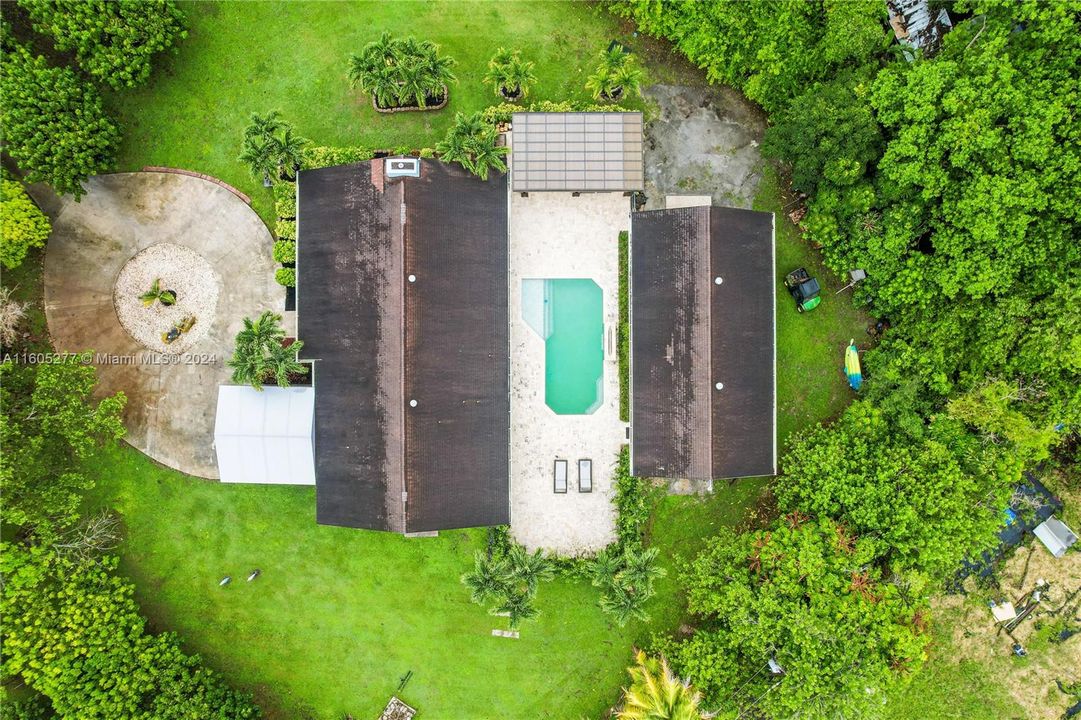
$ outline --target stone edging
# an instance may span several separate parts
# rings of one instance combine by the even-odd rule
[[[251,204],[251,198],[234,187],[217,178],[201,173],[175,168],[156,166],[143,166],[142,172],[155,172],[185,175],[199,178],[213,183],[228,190],[250,206]]]
[[[391,114],[401,112],[419,112],[440,110],[446,106],[449,101],[449,88],[444,83],[443,88],[443,93],[444,97],[442,102],[436,105],[427,106],[423,108],[419,107],[380,108],[377,103],[374,96],[371,97],[371,102],[374,110],[379,113],[386,114]]]

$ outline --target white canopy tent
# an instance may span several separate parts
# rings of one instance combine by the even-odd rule
[[[215,445],[221,482],[308,485],[315,485],[313,435],[314,387],[265,387],[262,391],[246,386],[223,386],[219,387],[215,429]]]

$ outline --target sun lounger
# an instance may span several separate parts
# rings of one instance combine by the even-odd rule
[[[587,493],[592,491],[592,463],[591,459],[578,459],[579,492]]]
[[[564,459],[557,459],[554,463],[554,493],[566,493],[568,489],[568,462]]]

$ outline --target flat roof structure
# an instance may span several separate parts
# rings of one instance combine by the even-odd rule
[[[312,387],[265,387],[261,391],[249,386],[221,385],[218,390],[214,436],[214,444],[221,482],[237,483],[315,485],[312,430],[315,394]]]
[[[422,159],[420,178],[385,178],[383,159],[301,172],[298,178],[298,244],[297,275],[298,335],[305,340],[304,358],[314,361],[317,519],[319,523],[411,533],[509,522],[508,451],[509,438],[507,276],[507,178],[496,173],[483,182],[458,167]]]
[[[512,190],[516,192],[547,191],[624,191],[641,190],[644,185],[643,160],[643,117],[641,112],[577,112],[565,113],[521,112],[512,115]]]
[[[722,207],[685,207],[633,213],[631,234],[632,472],[640,476],[703,480],[776,474],[775,298],[773,216],[769,213]]]

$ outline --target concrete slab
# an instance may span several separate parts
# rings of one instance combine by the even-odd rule
[[[244,316],[255,316],[267,309],[282,312],[282,289],[273,281],[272,236],[256,213],[228,190],[201,178],[165,173],[121,173],[91,178],[81,203],[66,195],[56,201],[45,261],[44,286],[45,310],[54,347],[60,352],[96,351],[100,395],[122,391],[129,397],[124,419],[129,443],[162,464],[199,477],[218,479],[213,437],[218,384],[227,383],[230,374],[225,365]],[[214,317],[198,319],[210,326],[209,332],[182,355],[170,356],[146,350],[121,327],[112,299],[113,285],[123,264],[141,250],[163,241],[191,248],[213,265],[223,280]]]
[[[712,197],[709,195],[678,195],[670,194],[665,196],[665,205],[666,209],[672,209],[694,207],[709,207],[712,203]]]
[[[722,86],[700,87],[654,85],[643,89],[643,95],[658,105],[659,115],[645,127],[644,155],[647,203],[645,209],[663,209],[668,194],[709,195],[715,205],[750,208],[761,177],[762,163],[758,147],[765,129],[765,117],[736,90]]]
[[[511,489],[511,533],[530,550],[541,548],[570,556],[596,551],[615,540],[615,511],[612,502],[614,469],[619,449],[626,441],[626,424],[619,420],[618,359],[615,336],[618,319],[618,233],[629,228],[630,199],[621,193],[584,193],[576,198],[569,193],[534,192],[525,197],[511,192],[509,282],[511,429],[510,467]],[[528,278],[590,278],[601,288],[604,324],[603,400],[601,406],[589,415],[558,415],[545,404],[545,342],[522,318],[522,280]],[[557,457],[569,460],[569,492],[562,494],[553,493],[553,462]],[[578,492],[577,459],[593,459],[593,492]]]

